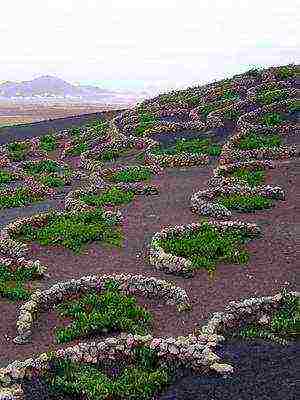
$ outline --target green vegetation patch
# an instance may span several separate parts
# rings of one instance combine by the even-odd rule
[[[119,171],[114,173],[110,178],[111,181],[118,183],[123,182],[128,183],[126,182],[131,182],[146,181],[151,179],[153,173],[146,167],[129,167],[124,170]]]
[[[275,75],[277,79],[283,80],[296,77],[297,72],[296,67],[295,65],[289,64],[291,65],[283,66],[279,67],[275,72]]]
[[[41,278],[38,272],[38,267],[23,267],[11,268],[5,265],[0,263],[0,294],[3,298],[7,298],[13,301],[22,301],[30,299],[31,290],[25,288],[24,284],[29,281]]]
[[[260,104],[263,105],[268,105],[272,103],[281,101],[286,100],[289,96],[289,91],[286,89],[277,89],[279,90],[275,90],[267,91],[261,94],[257,95],[255,100]]]
[[[6,184],[9,183],[18,179],[15,174],[9,171],[1,170],[0,171],[0,185]]]
[[[234,229],[221,233],[214,227],[204,221],[197,232],[190,232],[179,235],[175,233],[164,240],[160,240],[161,247],[167,252],[179,257],[183,257],[191,261],[194,269],[204,268],[209,271],[214,271],[216,268],[216,263],[220,262],[238,264],[244,264],[248,262],[249,258],[249,254],[241,245],[247,242],[252,236],[247,233],[245,229]]]
[[[272,112],[270,113],[265,113],[260,119],[263,124],[269,127],[271,127],[278,126],[284,122],[286,118],[280,113],[276,113]]]
[[[139,136],[143,136],[145,131],[150,128],[152,128],[155,124],[155,123],[159,121],[158,118],[150,113],[144,112],[140,112],[139,115],[139,123],[135,130],[135,134]]]
[[[86,400],[108,400],[112,399],[129,400],[152,400],[154,396],[158,394],[167,386],[171,383],[172,379],[171,373],[167,367],[162,368],[158,366],[158,358],[155,351],[146,347],[142,347],[134,350],[133,360],[125,364],[121,361],[116,362],[112,361],[110,369],[101,364],[82,364],[72,361],[59,359],[55,357],[51,360],[51,371],[46,373],[43,378],[50,390],[51,394],[64,396],[65,395],[85,396]]]
[[[34,175],[35,176],[43,173],[48,174],[56,174],[56,176],[59,176],[59,173],[63,172],[64,177],[69,177],[72,173],[70,167],[66,166],[60,166],[56,161],[50,160],[40,160],[42,161],[34,162],[30,161],[25,163],[22,168],[30,175]]]
[[[282,138],[280,135],[276,134],[263,135],[257,134],[253,132],[246,136],[241,139],[237,145],[238,148],[242,150],[248,150],[268,148],[276,148],[282,145]]]
[[[9,159],[14,162],[21,161],[25,159],[28,154],[30,150],[30,146],[28,143],[16,142],[12,142],[7,145],[8,155]]]
[[[126,204],[132,201],[135,195],[133,191],[127,189],[127,191],[114,187],[109,189],[100,195],[91,194],[81,195],[80,200],[84,201],[86,204],[99,207],[105,205],[117,205]]]
[[[104,162],[116,161],[119,157],[124,156],[129,153],[134,149],[132,148],[124,148],[122,149],[111,149],[101,153],[98,155],[97,156],[96,160]]]
[[[233,210],[240,212],[254,212],[257,210],[269,209],[269,208],[273,207],[273,200],[260,195],[242,195],[238,194],[236,195],[224,196],[220,196],[216,199],[218,203],[224,206],[228,209]]]
[[[80,253],[83,245],[96,241],[100,241],[111,245],[120,246],[123,238],[122,233],[117,229],[111,228],[115,223],[114,219],[108,220],[103,217],[103,212],[100,208],[95,210],[80,212],[76,215],[69,213],[61,214],[63,215],[50,214],[46,225],[35,229],[31,224],[23,225],[17,233],[13,236],[22,241],[34,241],[44,246],[51,245],[61,245],[68,249],[73,250],[76,254]]]
[[[222,96],[222,99],[227,100],[238,100],[240,98],[238,94],[238,93],[235,92],[231,90],[228,90],[224,92]]]
[[[291,114],[291,112],[296,112],[296,111],[300,112],[300,100],[296,100],[292,99],[294,100],[289,101],[288,106],[288,110]]]
[[[93,334],[105,332],[129,332],[137,334],[148,334],[151,327],[152,315],[142,307],[138,306],[135,298],[131,296],[129,297],[121,293],[118,288],[112,288],[101,293],[98,293],[94,290],[76,300],[67,301],[55,307],[56,310],[61,318],[71,318],[75,320],[69,325],[65,327],[59,327],[55,329],[55,334],[56,340],[59,344],[68,342],[78,338],[87,337]]]
[[[295,339],[299,338],[300,332],[300,305],[299,298],[291,294],[286,293],[288,292],[284,288],[283,293],[282,304],[279,310],[275,312],[269,323],[265,327],[257,323],[248,324],[247,326],[237,331],[230,334],[231,337],[241,337],[245,339],[250,339],[261,338],[273,341],[284,345],[288,344]]]
[[[221,153],[221,147],[218,145],[213,143],[209,137],[208,139],[190,139],[186,140],[184,139],[180,139],[176,141],[175,146],[165,148],[159,147],[161,148],[151,150],[152,153],[158,155],[174,155],[183,153],[200,154],[206,154],[212,156],[219,156]]]
[[[44,151],[48,153],[49,152],[51,152],[57,149],[58,145],[58,143],[57,139],[54,135],[48,134],[49,135],[41,136],[39,143],[39,148]]]
[[[53,174],[44,174],[39,177],[38,176],[38,181],[42,183],[44,185],[51,188],[61,188],[65,186],[65,185],[69,183],[69,181],[55,173],[51,173]]]
[[[88,150],[88,144],[86,143],[76,143],[74,142],[71,146],[71,147],[66,150],[65,153],[66,156],[78,156],[82,154],[84,152]]]
[[[20,207],[25,206],[34,202],[43,200],[45,196],[38,194],[29,188],[24,187],[20,187],[15,189],[13,193],[8,193],[4,190],[0,191],[0,209],[3,208],[7,208]]]
[[[250,170],[248,170],[244,168],[239,168],[234,171],[230,173],[230,176],[238,179],[246,183],[248,186],[253,187],[263,184],[264,181],[266,176],[266,172],[262,169]]]

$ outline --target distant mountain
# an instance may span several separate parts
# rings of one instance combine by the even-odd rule
[[[57,99],[66,98],[73,98],[93,101],[112,102],[119,101],[121,96],[130,97],[130,100],[141,97],[133,92],[122,93],[91,86],[79,85],[73,85],[59,78],[46,75],[28,81],[16,82],[4,82],[0,84],[0,97],[8,99],[17,98],[33,98],[37,99],[50,98],[59,98]]]

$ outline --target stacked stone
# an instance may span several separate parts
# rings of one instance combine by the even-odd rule
[[[169,273],[187,276],[193,276],[192,262],[182,257],[179,257],[169,253],[166,253],[160,244],[160,241],[166,239],[170,236],[184,234],[188,232],[197,232],[201,228],[202,224],[193,223],[188,225],[175,226],[163,229],[155,234],[152,238],[150,246],[150,264],[159,270],[163,270],[165,273]],[[249,235],[253,235],[254,237],[261,234],[260,228],[255,224],[246,223],[238,221],[207,221],[208,224],[214,227],[221,232],[223,232],[229,229],[245,229]]]
[[[212,202],[214,199],[221,195],[233,195],[237,194],[246,195],[258,195],[277,200],[285,200],[285,194],[282,188],[278,186],[262,186],[252,187],[245,185],[238,184],[234,185],[226,185],[222,186],[221,184],[214,187],[210,187],[209,189],[197,192],[191,197],[191,204],[190,208],[192,212],[196,212],[201,215],[205,215],[219,218],[226,217],[230,217],[232,214],[227,208],[220,204]],[[220,184],[225,181],[221,178]]]
[[[176,305],[177,309],[181,311],[185,310],[189,308],[188,297],[185,291],[168,282],[154,278],[148,278],[141,275],[122,274],[108,275],[97,276],[99,275],[85,276],[78,280],[72,279],[69,281],[55,284],[49,289],[42,292],[38,290],[31,295],[31,300],[20,307],[19,312],[19,316],[16,323],[18,335],[13,341],[17,344],[29,342],[32,331],[32,326],[38,312],[48,310],[58,303],[62,301],[64,297],[74,293],[84,293],[94,288],[100,291],[104,289],[104,285],[107,280],[112,279],[120,283],[121,289],[126,293],[133,293],[138,292],[145,296],[149,296],[160,297],[169,304]]]
[[[289,104],[293,101],[297,101],[299,97],[294,97],[289,99],[267,105],[260,108],[254,111],[249,112],[242,115],[239,119],[237,123],[237,127],[239,130],[254,131],[262,134],[275,133],[279,133],[283,135],[289,134],[293,132],[298,132],[299,130],[295,124],[285,124],[282,126],[268,127],[257,123],[257,117],[258,117],[268,112],[287,112]]]
[[[196,166],[201,166],[209,164],[209,157],[204,154],[199,154],[183,153],[176,155],[156,155],[148,151],[147,156],[147,162],[151,163],[151,164],[155,163],[163,167],[180,167],[189,166],[187,167]]]

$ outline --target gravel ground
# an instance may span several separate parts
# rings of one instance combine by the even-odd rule
[[[251,341],[245,341],[234,339],[219,347],[216,353],[226,362],[230,363],[236,370],[230,377],[224,378],[215,374],[208,376],[193,376],[185,377],[169,387],[167,391],[156,399],[158,400],[284,400],[295,400],[297,387],[299,388],[299,381],[297,371],[299,371],[299,342],[286,346],[266,342],[260,339]]]

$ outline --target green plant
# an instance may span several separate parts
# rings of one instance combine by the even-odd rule
[[[39,275],[37,271],[37,267],[20,267],[11,269],[7,266],[3,264],[0,264],[0,296],[7,298],[13,301],[28,300],[30,297],[31,292],[24,287],[24,282],[37,279]]]
[[[8,157],[13,161],[20,161],[24,160],[26,156],[29,152],[29,146],[27,143],[17,142],[13,142],[7,145],[8,153]]]
[[[232,333],[231,336],[235,337],[250,338],[255,338],[259,337],[285,345],[289,344],[291,339],[292,341],[295,336],[299,336],[300,332],[300,307],[299,298],[291,294],[288,294],[284,289],[281,307],[275,313],[268,324],[264,327],[255,323],[251,323],[244,327]]]
[[[157,117],[156,117],[149,113],[144,112],[139,114],[139,120],[141,124],[149,123],[153,123],[157,121]]]
[[[238,111],[233,109],[228,109],[230,110],[226,110],[224,114],[224,118],[231,121],[236,121],[239,117],[240,115]]]
[[[288,90],[284,89],[277,89],[279,90],[275,90],[267,91],[261,94],[257,95],[256,96],[256,101],[261,104],[264,105],[268,105],[272,103],[281,101],[286,99],[289,97],[289,93]]]
[[[75,319],[69,326],[65,327],[56,328],[55,335],[58,343],[64,343],[72,340],[78,337],[84,337],[96,332],[100,332],[104,329],[107,331],[113,331],[118,330],[127,332],[127,331],[141,334],[148,332],[151,324],[152,318],[151,314],[142,307],[137,306],[135,297],[130,297],[123,295],[116,285],[99,294],[95,291],[92,291],[76,301],[72,300],[58,305],[56,309],[61,317],[67,317]]]
[[[286,79],[296,77],[296,70],[295,65],[291,64],[290,65],[284,66],[282,66],[277,69],[276,70],[275,74],[277,79],[283,80]]]
[[[167,148],[155,148],[151,151],[153,154],[162,155],[166,154],[167,155],[174,155],[182,153],[201,154],[207,154],[213,156],[219,156],[221,152],[221,147],[218,145],[213,143],[209,137],[208,139],[189,139],[187,140],[183,139],[177,140],[174,146]]]
[[[25,206],[36,201],[43,200],[45,196],[34,191],[29,188],[24,187],[20,187],[15,189],[13,193],[8,193],[4,190],[5,191],[0,191],[0,209],[3,208],[9,208]]]
[[[24,164],[23,167],[24,170],[31,175],[34,175],[44,173],[42,172],[49,173],[57,173],[59,172],[61,168],[57,163],[58,162],[48,159],[50,160],[43,160],[36,162],[29,161]]]
[[[277,113],[266,113],[261,117],[261,121],[266,125],[271,127],[280,125],[284,120],[284,118],[281,114]]]
[[[57,138],[54,135],[48,134],[49,135],[41,136],[39,144],[40,149],[46,152],[50,152],[55,150],[58,146]]]
[[[134,197],[134,192],[130,190],[126,191],[120,189],[115,187],[109,189],[100,195],[91,194],[81,195],[80,199],[89,205],[98,207],[104,205],[117,205],[126,204],[132,201]]]
[[[117,229],[114,230],[110,221],[104,218],[102,209],[79,212],[76,216],[71,213],[66,213],[62,215],[49,214],[48,221],[44,226],[37,228],[33,228],[30,224],[22,226],[19,232],[15,234],[15,237],[22,241],[35,241],[44,246],[51,245],[61,245],[72,250],[78,255],[83,245],[96,241],[101,241],[110,244],[120,246],[123,238],[121,231]]]
[[[300,109],[300,101],[298,100],[291,100],[288,104],[288,111],[290,112],[294,112],[298,111],[299,113]]]
[[[209,272],[215,270],[216,262],[235,263],[246,263],[250,257],[245,250],[241,248],[241,244],[245,243],[251,236],[243,229],[234,229],[221,234],[215,227],[210,226],[207,222],[203,222],[197,232],[190,232],[183,234],[172,234],[166,239],[160,240],[160,244],[165,251],[172,254],[189,259],[192,263],[194,269],[203,268],[207,269]]]
[[[154,123],[152,122],[140,122],[138,126],[137,126],[135,130],[135,134],[139,136],[143,136],[146,130],[153,127],[154,125]]]
[[[151,179],[152,175],[152,172],[146,167],[128,167],[127,169],[123,170],[120,171],[113,174],[110,179],[114,182],[118,183],[119,182],[132,182],[143,181]]]
[[[232,177],[237,178],[242,181],[246,182],[250,187],[254,187],[263,183],[265,179],[266,174],[264,170],[262,169],[258,169],[254,171],[249,170],[241,168],[234,170],[230,175]]]
[[[121,152],[119,150],[111,149],[112,150],[108,150],[100,154],[99,155],[97,158],[98,161],[114,161],[120,156]]]
[[[65,151],[65,154],[68,156],[78,156],[82,154],[84,152],[88,150],[88,146],[87,143],[80,143],[76,144],[74,143],[70,148]]]
[[[150,400],[164,387],[170,383],[171,377],[166,368],[146,369],[138,365],[131,365],[123,369],[121,373],[114,379],[107,376],[98,365],[84,364],[84,365],[70,361],[62,360],[54,358],[52,362],[52,370],[44,375],[43,379],[49,388],[52,394],[68,395],[85,396],[87,400],[108,400],[113,398],[123,400]]]
[[[39,181],[43,184],[49,187],[54,188],[60,188],[64,187],[66,183],[65,179],[54,173],[50,174],[43,175],[38,178]]]
[[[240,98],[238,94],[233,91],[229,90],[228,90],[224,92],[222,96],[222,99],[233,100],[238,100]]]
[[[264,148],[274,148],[278,147],[282,145],[282,137],[277,134],[261,135],[257,134],[253,132],[244,137],[238,142],[237,147],[242,150],[248,150]]]
[[[235,194],[237,195],[221,196],[217,197],[217,203],[222,205],[231,210],[235,210],[241,212],[253,212],[257,210],[261,210],[271,208],[273,205],[272,200],[264,197],[260,195],[245,195]]]
[[[16,179],[15,175],[11,172],[10,171],[0,170],[0,185],[2,184],[6,184],[12,181],[16,180]]]

